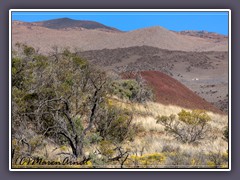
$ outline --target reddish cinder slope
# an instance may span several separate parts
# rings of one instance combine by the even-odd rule
[[[223,112],[218,109],[210,103],[205,100],[196,94],[178,81],[167,75],[158,71],[144,71],[140,72],[142,76],[152,88],[154,92],[156,99],[156,101],[162,104],[169,105],[174,105],[186,108],[193,109],[200,109],[210,111],[217,113],[223,114]]]

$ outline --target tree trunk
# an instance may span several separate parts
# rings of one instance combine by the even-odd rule
[[[77,144],[79,145],[76,147],[76,157],[79,158],[77,157],[82,157],[83,155],[83,143],[81,142]]]
[[[75,138],[75,143],[76,145],[75,150],[75,154],[74,154],[76,158],[78,158],[82,156],[83,156],[83,142],[81,139],[79,142],[79,138],[77,135]]]

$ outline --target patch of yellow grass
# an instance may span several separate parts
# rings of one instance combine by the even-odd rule
[[[228,116],[224,115],[216,114],[211,112],[207,112],[211,119],[210,124],[213,129],[213,134],[216,138],[204,140],[201,145],[198,146],[190,144],[184,144],[175,140],[165,132],[164,127],[160,124],[156,124],[156,117],[160,115],[164,115],[168,116],[172,114],[177,114],[183,109],[190,111],[190,109],[186,109],[178,106],[168,105],[168,106],[153,102],[148,102],[145,104],[131,103],[123,102],[116,98],[113,100],[114,104],[121,108],[130,110],[134,113],[134,117],[133,122],[141,125],[145,130],[145,135],[137,137],[131,146],[135,154],[146,153],[152,153],[161,152],[165,146],[170,146],[176,149],[180,147],[180,150],[195,154],[199,153],[220,152],[226,152],[228,147],[228,143],[222,139],[223,135],[223,131],[228,124]]]
[[[133,142],[129,142],[124,146],[131,149],[131,155],[140,156],[145,154],[162,153],[166,147],[171,147],[171,148],[181,152],[187,152],[193,157],[198,154],[218,153],[218,152],[225,153],[228,147],[228,143],[222,139],[224,130],[228,123],[228,116],[224,115],[216,114],[211,112],[207,112],[211,119],[210,123],[213,129],[213,134],[216,138],[210,139],[206,139],[199,145],[188,144],[184,144],[176,140],[170,135],[166,134],[166,132],[161,124],[156,124],[156,117],[163,115],[168,116],[172,114],[177,114],[184,108],[172,105],[168,105],[168,106],[153,102],[148,102],[144,104],[130,103],[126,101],[122,101],[117,98],[113,98],[109,99],[109,103],[120,108],[125,109],[131,110],[134,114],[133,119],[133,123],[140,124],[144,128],[144,132],[138,135]],[[43,148],[35,152],[35,155],[39,156],[43,155],[45,157],[50,160],[58,160],[63,159],[64,155],[59,156],[58,154],[62,152],[71,153],[71,148],[66,146],[62,147],[59,147],[52,142],[44,140],[46,141],[46,146]],[[87,155],[92,150],[85,149]],[[77,168],[84,168],[82,167],[74,167]],[[96,147],[90,147],[94,149]]]

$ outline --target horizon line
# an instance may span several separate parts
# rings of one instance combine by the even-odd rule
[[[160,27],[166,29],[170,31],[177,32],[191,31],[198,32],[202,32],[213,33],[225,36],[229,37],[228,36],[228,34],[224,34],[212,31],[205,30],[203,29],[199,30],[193,29],[174,30],[172,30],[160,25],[147,26],[140,28],[132,30],[127,31],[119,29],[115,27],[106,25],[97,21],[91,20],[78,19],[66,17],[59,17],[61,18],[56,18],[44,20],[34,21],[30,21],[16,20],[16,19],[11,21],[17,21],[27,23],[35,23],[47,21],[61,19],[66,19],[78,21],[86,21],[95,22],[111,28],[114,28],[120,31],[127,32],[143,29],[147,28],[145,29],[156,27]],[[46,26],[45,28],[47,28]]]

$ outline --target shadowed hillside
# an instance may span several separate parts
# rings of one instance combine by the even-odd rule
[[[73,28],[77,28],[94,29],[105,29],[107,30],[120,31],[115,28],[109,27],[102,24],[94,21],[76,20],[68,18],[59,18],[61,19],[56,19],[39,22],[35,22],[36,25],[52,29],[58,29]]]

